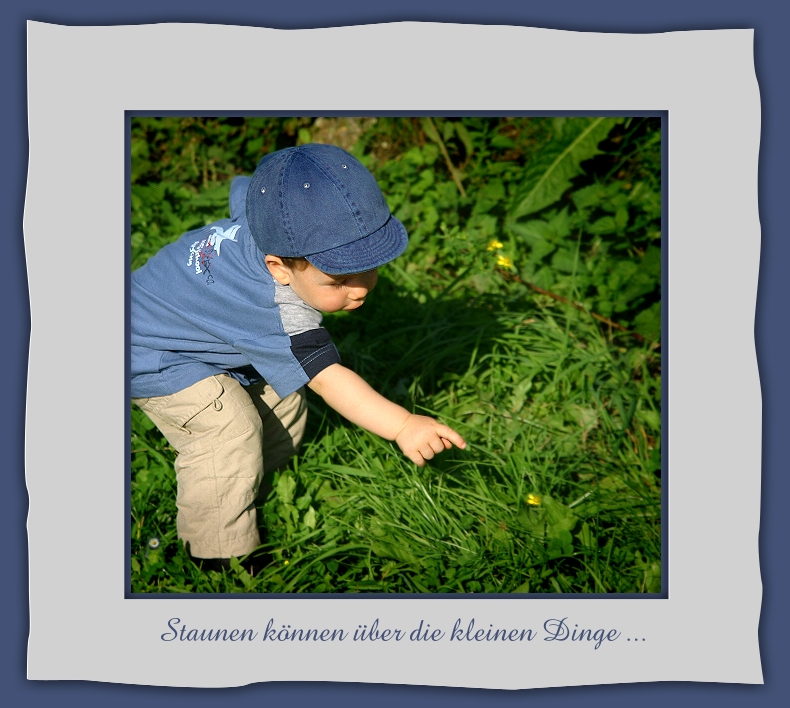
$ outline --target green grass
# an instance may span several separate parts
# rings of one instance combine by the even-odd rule
[[[334,329],[358,332],[353,341],[339,337],[344,360],[378,384],[383,393],[417,411],[436,416],[459,430],[469,442],[468,449],[447,451],[422,470],[409,462],[394,445],[347,423],[311,397],[312,424],[300,455],[274,479],[274,490],[260,508],[266,548],[272,563],[253,580],[242,569],[227,576],[198,572],[185,557],[173,532],[175,514],[172,454],[139,412],[133,411],[133,592],[494,592],[638,593],[660,591],[661,519],[658,434],[660,397],[657,354],[648,347],[618,347],[605,339],[594,322],[575,310],[553,303],[512,309],[455,300],[414,306],[373,299],[364,318],[342,318]],[[163,547],[154,555],[145,545],[150,537],[160,538]],[[412,307],[423,310],[422,320],[412,318]],[[536,506],[527,502],[528,494],[541,500]],[[402,337],[404,347],[390,346]]]
[[[409,462],[396,446],[346,422],[311,393],[308,430],[299,455],[271,479],[272,491],[258,508],[267,565],[254,579],[239,566],[225,573],[200,571],[187,557],[175,534],[174,452],[141,411],[131,409],[131,588],[134,593],[651,593],[661,592],[661,354],[655,328],[658,296],[655,286],[656,221],[624,184],[655,181],[656,175],[623,147],[562,197],[562,204],[580,203],[580,212],[551,206],[507,233],[508,206],[490,206],[511,190],[506,179],[519,179],[518,162],[496,161],[495,146],[539,150],[539,140],[549,140],[548,125],[470,122],[471,140],[486,141],[485,162],[465,164],[468,201],[459,200],[433,145],[403,146],[401,156],[388,154],[379,170],[395,189],[413,170],[422,170],[423,190],[398,192],[399,212],[412,236],[408,254],[382,269],[378,287],[360,311],[325,317],[345,363],[393,401],[451,424],[468,440],[467,449],[446,451],[421,469]],[[224,172],[214,184],[204,182],[211,169],[196,170],[205,184],[189,185],[186,177],[145,172],[165,162],[158,152],[172,126],[147,118],[150,162],[134,171],[132,234],[133,265],[137,266],[187,226],[223,215],[228,181]],[[632,331],[642,321],[641,338],[613,328],[554,298],[533,292],[526,280],[613,318]],[[613,170],[617,233],[604,232],[600,215],[611,208],[594,184]],[[487,179],[486,168],[506,185],[473,190]],[[441,130],[450,139],[467,134],[447,120]],[[399,137],[413,141],[420,125],[413,120]],[[504,252],[516,263],[511,269],[496,262]],[[375,130],[359,142],[375,150]],[[492,238],[502,239],[506,248],[487,250]],[[384,119],[374,129],[395,131]],[[268,136],[282,135],[266,122]],[[251,169],[230,165],[226,173]],[[235,127],[222,124],[231,140]],[[429,176],[423,161],[434,159]]]

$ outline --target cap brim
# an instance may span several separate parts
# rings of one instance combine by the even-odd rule
[[[330,250],[305,256],[306,260],[323,272],[332,275],[346,275],[368,271],[392,261],[404,252],[408,244],[408,236],[405,228],[399,220],[391,216],[383,227],[369,235],[358,240]]]

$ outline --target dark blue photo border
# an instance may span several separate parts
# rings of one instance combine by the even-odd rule
[[[661,511],[661,589],[659,593],[582,594],[560,593],[490,593],[470,594],[428,593],[424,594],[360,593],[349,594],[305,593],[269,593],[265,594],[213,593],[188,594],[184,593],[136,593],[131,591],[131,555],[126,555],[124,570],[124,598],[137,600],[186,599],[196,600],[224,598],[243,599],[308,599],[312,598],[346,600],[385,599],[393,600],[434,598],[443,600],[462,599],[482,600],[495,599],[518,601],[528,598],[532,600],[545,599],[557,600],[590,599],[668,599],[669,573],[668,542],[669,526],[668,491],[669,427],[667,418],[669,386],[668,327],[668,160],[669,110],[623,110],[529,111],[505,110],[495,111],[464,110],[410,111],[408,116],[508,116],[527,115],[535,117],[582,116],[655,117],[661,120],[661,191],[662,197],[661,218],[662,270],[661,293],[662,300],[661,397],[661,452],[662,466]],[[126,230],[127,243],[125,269],[125,347],[126,395],[121,404],[125,418],[125,513],[126,520],[124,548],[131,549],[131,459],[130,436],[131,425],[128,402],[130,398],[130,321],[130,287],[131,190],[126,193]],[[248,111],[244,112],[180,110],[176,111],[126,110],[124,120],[126,166],[125,183],[131,186],[131,123],[135,118],[150,116],[314,116],[322,115],[341,116],[402,116],[407,114],[390,111],[368,111],[317,113],[310,111]]]
[[[520,705],[528,701],[538,705],[657,706],[673,701],[707,700],[719,706],[779,706],[790,694],[787,667],[788,610],[780,595],[788,580],[783,525],[789,483],[783,439],[790,424],[790,415],[784,402],[790,392],[787,366],[788,330],[784,269],[790,247],[783,208],[788,185],[789,138],[782,117],[788,115],[786,68],[790,63],[790,48],[785,36],[790,8],[771,0],[665,0],[647,5],[625,0],[559,0],[553,3],[525,0],[406,0],[375,5],[364,0],[303,0],[299,3],[222,3],[194,0],[189,5],[172,0],[139,0],[133,5],[111,5],[92,0],[76,0],[66,5],[50,0],[9,0],[2,11],[3,88],[7,99],[2,115],[5,165],[0,175],[4,213],[12,218],[3,271],[2,288],[9,343],[5,346],[10,404],[2,409],[3,466],[8,486],[3,497],[2,523],[6,570],[0,594],[6,611],[2,643],[2,688],[11,705],[73,704],[82,706],[201,705],[242,701],[297,705],[357,706],[374,702],[382,706],[413,705]],[[33,682],[25,679],[28,628],[26,519],[28,502],[24,474],[24,436],[42,432],[24,430],[27,376],[48,376],[65,395],[53,401],[53,416],[64,413],[70,391],[68,373],[59,370],[55,359],[45,372],[27,371],[30,318],[22,229],[27,163],[26,26],[28,19],[66,25],[100,25],[190,22],[293,28],[325,27],[399,21],[423,21],[531,26],[578,31],[644,33],[669,31],[754,28],[755,59],[762,104],[759,193],[762,246],[755,335],[763,398],[763,461],[761,499],[760,563],[764,593],[759,634],[765,686],[672,682],[508,691],[490,691],[434,687],[320,683],[270,683],[232,689],[178,689],[71,681]],[[738,558],[709,583],[714,595],[729,572],[738,573]],[[74,581],[80,565],[75,557],[75,577],[50,579],[53,602],[58,602],[58,583]],[[52,553],[70,553],[68,545],[59,540]],[[677,642],[694,641],[694,626]],[[727,529],[710,529],[717,538],[726,538]],[[390,47],[387,51],[416,51],[408,47]],[[69,473],[69,457],[64,454],[64,473]],[[733,273],[733,287],[738,287],[738,273]],[[733,490],[733,508],[737,506],[737,490]]]

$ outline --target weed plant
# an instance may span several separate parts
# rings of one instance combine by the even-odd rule
[[[455,427],[470,442],[466,450],[447,451],[418,469],[394,445],[346,422],[311,394],[309,427],[301,452],[288,466],[269,475],[259,514],[268,565],[253,578],[235,560],[230,572],[203,572],[190,562],[175,535],[174,452],[142,412],[131,409],[131,586],[134,593],[652,593],[661,592],[660,126],[657,119],[576,118],[354,119],[143,119],[132,120],[132,266],[137,267],[179,233],[225,215],[229,182],[234,173],[250,173],[264,152],[316,139],[343,145],[370,167],[411,237],[406,256],[382,268],[378,288],[361,311],[324,317],[345,362],[388,397],[415,411],[432,415]]]

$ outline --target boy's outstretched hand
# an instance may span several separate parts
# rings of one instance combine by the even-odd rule
[[[350,421],[388,440],[395,440],[405,455],[419,466],[423,466],[438,453],[455,445],[462,450],[466,447],[466,442],[456,431],[430,417],[409,413],[405,408],[390,401],[373,390],[362,378],[342,365],[335,363],[318,373],[308,384],[312,390],[321,395],[329,405]]]
[[[430,417],[414,414],[410,414],[395,439],[405,456],[419,466],[424,466],[426,462],[442,451],[450,449],[454,443],[460,449],[466,448],[466,442],[456,431]]]

